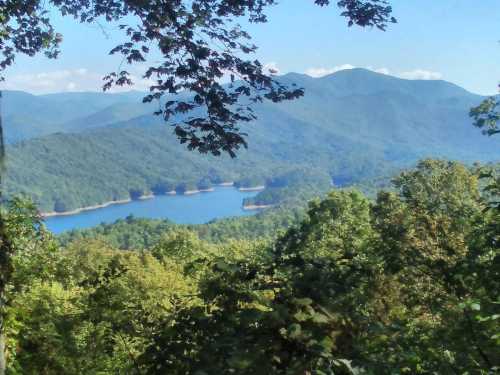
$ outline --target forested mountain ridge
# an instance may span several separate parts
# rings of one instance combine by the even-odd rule
[[[329,180],[340,186],[381,175],[386,175],[423,157],[442,157],[470,162],[494,160],[500,142],[496,139],[484,137],[470,125],[469,108],[478,104],[483,98],[445,81],[409,81],[360,69],[353,69],[318,78],[292,73],[280,77],[281,81],[303,87],[306,93],[304,97],[291,103],[255,105],[258,121],[243,126],[248,135],[249,149],[240,153],[237,159],[209,157],[188,152],[180,145],[169,127],[151,113],[153,105],[141,107],[140,101],[141,93],[111,95],[95,94],[48,95],[40,98],[56,103],[61,112],[83,101],[82,117],[71,119],[56,129],[70,134],[56,134],[21,142],[9,148],[6,187],[9,194],[22,192],[33,198],[44,211],[62,211],[151,192],[161,193],[173,189],[194,188],[226,181],[235,181],[247,186],[266,184],[268,180],[291,173],[313,173],[322,189],[329,188]],[[12,108],[9,116],[16,116]]]
[[[375,109],[393,110],[393,119],[398,121],[399,112],[417,106],[430,112],[447,109],[463,116],[471,106],[481,101],[482,97],[471,93],[456,85],[445,81],[436,81],[406,80],[362,69],[340,71],[320,78],[313,78],[303,74],[291,73],[278,77],[281,82],[305,88],[306,95],[301,99],[292,103],[274,104],[257,107],[261,121],[266,121],[262,114],[269,115],[271,111],[278,111],[276,115],[288,114],[293,117],[300,118],[307,123],[315,122],[316,118],[326,118],[337,131],[342,130],[349,123],[348,134],[357,128],[351,123],[353,119],[352,109],[359,105],[361,113]],[[89,128],[89,122],[94,126],[129,120],[141,115],[152,114],[158,107],[158,102],[147,106],[141,102],[145,93],[136,91],[115,94],[91,92],[72,92],[35,96],[22,91],[3,91],[3,111],[9,143],[55,132],[78,132]],[[32,129],[32,133],[28,132],[20,139],[11,135],[20,133],[20,125],[25,129]],[[375,125],[375,133],[379,135],[384,126]],[[446,118],[442,112],[440,118]],[[461,126],[457,126],[455,130],[460,130]],[[115,117],[111,116],[109,112],[114,113]],[[420,115],[426,115],[425,110]],[[251,123],[250,128],[256,127]],[[379,106],[385,102],[386,106]]]

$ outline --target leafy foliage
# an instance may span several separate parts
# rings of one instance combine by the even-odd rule
[[[494,217],[482,215],[484,205],[478,191],[476,178],[462,166],[455,163],[424,161],[413,171],[404,174],[395,181],[400,193],[382,193],[373,207],[359,193],[346,191],[331,194],[325,201],[312,204],[307,220],[297,228],[289,231],[274,247],[269,258],[262,263],[214,261],[208,278],[201,284],[201,294],[210,310],[188,309],[181,312],[174,326],[163,326],[154,344],[141,358],[153,373],[171,372],[240,373],[349,373],[363,370],[369,373],[425,373],[470,372],[487,373],[498,366],[498,341],[494,321],[498,312],[498,249],[482,241],[490,236],[483,230]],[[338,369],[339,364],[348,364],[352,370]]]
[[[470,112],[470,116],[474,119],[474,126],[483,129],[483,133],[490,136],[500,133],[500,129],[498,128],[498,124],[500,120],[500,115],[498,111],[499,103],[497,97],[491,97],[484,100],[479,106],[472,108]]]
[[[253,216],[223,219],[200,225],[189,225],[185,226],[177,225],[167,220],[160,220],[137,218],[130,216],[111,224],[101,224],[93,228],[64,232],[56,238],[63,247],[74,241],[97,239],[108,244],[113,247],[124,250],[144,250],[153,248],[161,239],[163,235],[181,228],[186,228],[198,235],[203,241],[220,245],[234,240],[249,241],[274,239],[284,230],[299,222],[303,218],[304,213],[302,208],[285,207],[281,208],[275,208],[263,211]]]
[[[9,364],[11,373],[64,373],[233,374],[364,374],[493,373],[499,368],[499,239],[498,210],[489,207],[494,192],[481,192],[480,169],[471,169],[452,161],[426,160],[395,178],[392,191],[380,191],[374,201],[351,189],[334,190],[324,199],[311,201],[306,216],[275,239],[260,240],[258,231],[245,239],[229,239],[234,222],[229,221],[190,228],[130,218],[113,226],[103,226],[80,236],[67,237],[62,248],[55,252],[53,242],[28,241],[18,245],[29,250],[29,257],[20,257],[14,270],[12,293],[17,295],[7,309]],[[130,233],[129,252],[112,248],[126,242],[124,234]],[[226,225],[226,235],[217,240],[221,225]],[[243,218],[240,226],[255,218]],[[278,216],[267,217],[269,225]],[[201,240],[196,232],[212,241]],[[133,251],[134,244],[145,249]]]

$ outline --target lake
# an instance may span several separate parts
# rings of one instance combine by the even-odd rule
[[[151,199],[135,201],[129,203],[113,205],[68,216],[58,216],[46,218],[45,223],[48,229],[57,234],[68,230],[88,228],[104,223],[112,223],[119,219],[123,219],[130,215],[137,217],[157,219],[168,219],[179,224],[203,224],[215,219],[228,217],[253,215],[255,211],[243,210],[242,205],[244,198],[256,196],[257,192],[242,192],[232,187],[218,187],[212,192],[208,192],[191,195],[173,195],[157,196]]]

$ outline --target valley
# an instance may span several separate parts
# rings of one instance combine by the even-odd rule
[[[292,103],[256,105],[258,120],[244,126],[249,138],[249,149],[239,151],[238,158],[216,157],[190,152],[179,144],[168,124],[151,114],[154,105],[141,106],[139,92],[124,94],[85,94],[30,96],[27,106],[16,105],[20,93],[6,93],[6,101],[10,104],[6,119],[7,136],[9,141],[5,186],[7,196],[20,194],[34,200],[42,212],[64,213],[113,201],[133,200],[148,194],[162,195],[174,190],[180,193],[207,189],[226,181],[233,181],[239,189],[266,185],[266,189],[247,205],[275,205],[294,198],[296,191],[310,191],[307,197],[319,196],[331,188],[331,183],[339,187],[360,183],[382,176],[389,177],[423,157],[447,158],[471,163],[493,161],[499,144],[498,140],[485,138],[471,126],[467,111],[482,98],[446,81],[409,81],[361,69],[353,69],[320,78],[291,73],[280,77],[283,83],[294,83],[305,89],[307,96]],[[21,120],[40,132],[24,134],[21,141],[11,134],[22,134]],[[37,113],[36,119],[24,119],[26,106]]]

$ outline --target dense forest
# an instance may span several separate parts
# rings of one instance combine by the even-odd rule
[[[9,373],[16,374],[292,374],[404,374],[493,373],[500,366],[499,295],[500,287],[498,185],[498,177],[477,166],[473,170],[455,162],[425,160],[395,178],[390,191],[382,190],[371,200],[355,189],[332,190],[324,199],[310,202],[306,213],[288,217],[289,229],[278,234],[255,232],[252,240],[237,231],[231,240],[232,220],[195,227],[182,227],[170,223],[129,218],[114,225],[99,227],[86,234],[68,236],[58,241],[44,230],[33,207],[18,200],[12,201],[6,226],[19,251],[14,258],[15,271],[8,289],[7,346]],[[252,221],[254,217],[237,220]]]

